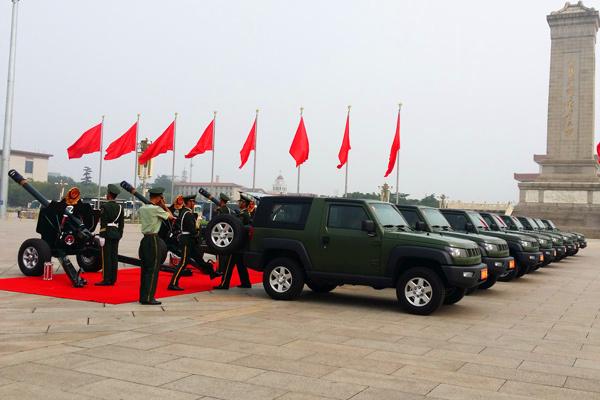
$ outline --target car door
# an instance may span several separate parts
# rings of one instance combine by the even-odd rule
[[[329,203],[324,214],[319,240],[319,247],[313,260],[315,271],[368,276],[381,274],[380,265],[381,238],[379,233],[369,233],[361,229],[363,220],[372,220],[367,209],[362,204],[342,203]]]

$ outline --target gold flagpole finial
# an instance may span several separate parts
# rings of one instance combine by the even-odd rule
[[[139,118],[141,114],[139,113],[137,113],[137,117]]]
[[[401,101],[399,104],[398,102],[399,110],[400,110],[403,104]]]
[[[300,107],[300,115],[303,116],[303,113],[304,107]]]
[[[348,112],[349,113],[352,106],[350,105],[347,106]]]
[[[178,115],[178,112],[176,112],[174,113],[175,117],[176,119]]]

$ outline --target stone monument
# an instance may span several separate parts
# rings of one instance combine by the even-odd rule
[[[552,219],[561,229],[575,231],[594,237],[600,237],[600,171],[595,154],[594,134],[595,56],[596,35],[600,25],[599,11],[579,3],[575,4],[567,3],[562,9],[551,13],[547,18],[551,33],[551,56],[548,105],[547,140],[547,155],[534,155],[534,161],[540,165],[539,173],[529,174],[515,174],[520,192],[519,204],[515,208],[514,214]]]

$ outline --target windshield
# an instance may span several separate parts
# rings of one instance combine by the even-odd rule
[[[448,221],[438,209],[428,208],[422,208],[421,210],[425,218],[429,225],[433,228],[449,228],[450,226]]]
[[[482,216],[479,213],[471,211],[467,211],[467,214],[470,218],[473,225],[479,229],[488,230],[490,230],[488,225],[484,220]]]
[[[502,231],[503,230],[507,230],[507,228],[508,228],[506,224],[499,215],[495,214],[489,214],[492,215],[496,223]]]
[[[519,230],[524,230],[524,227],[518,219],[518,218],[512,216],[510,217],[516,226]]]
[[[547,228],[544,224],[541,219],[538,218],[534,219],[534,220],[540,229],[541,230],[546,230]]]
[[[545,220],[545,225],[550,229],[555,230],[556,228],[556,227],[552,221],[550,220]]]
[[[528,217],[526,218],[529,223],[533,229],[534,230],[538,230],[540,229],[534,219],[530,217]]]
[[[383,226],[388,227],[407,227],[408,224],[404,218],[396,208],[390,204],[380,203],[373,203],[369,205],[371,209],[374,213],[377,219]]]

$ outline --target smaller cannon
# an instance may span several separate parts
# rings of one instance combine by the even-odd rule
[[[51,201],[47,199],[36,189],[16,170],[12,169],[7,173],[11,178],[40,202],[41,207],[36,228],[41,237],[26,240],[20,247],[18,255],[18,265],[23,274],[29,276],[39,276],[43,274],[44,263],[51,261],[51,257],[56,257],[67,275],[75,287],[83,287],[87,282],[80,276],[81,270],[88,271],[98,271],[101,267],[99,259],[99,239],[92,233],[98,222],[98,213],[94,212],[89,204],[81,203],[75,206],[68,206],[62,201]],[[69,259],[67,255],[76,255],[77,261],[81,269],[76,269]]]
[[[248,231],[239,218],[233,214],[217,214],[212,217],[202,232],[207,246],[209,248],[209,252],[220,255],[228,255],[240,250],[244,245],[248,236]],[[197,192],[218,206],[219,202],[213,195],[204,188],[200,188]]]

